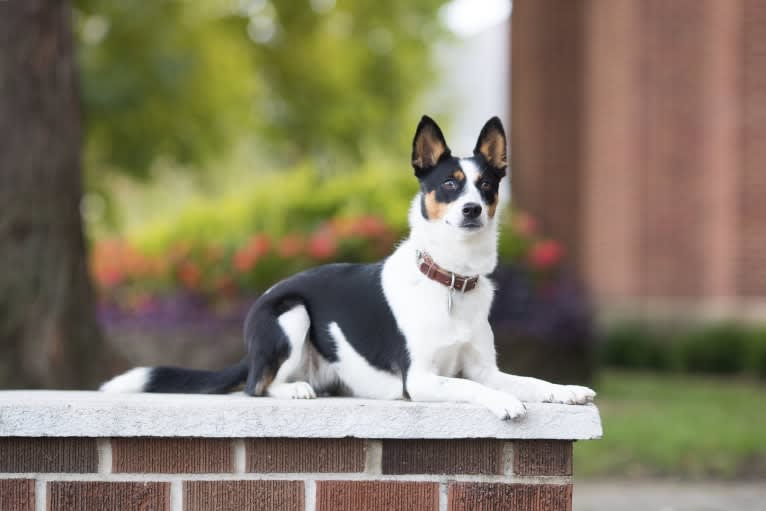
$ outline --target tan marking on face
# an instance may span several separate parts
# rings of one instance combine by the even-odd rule
[[[427,215],[430,220],[439,220],[443,218],[447,212],[448,206],[447,204],[438,202],[435,196],[435,190],[433,190],[426,194],[424,199],[425,203],[425,207]]]
[[[465,176],[464,172],[460,169],[458,169],[454,172],[453,173],[453,177],[456,179],[460,181],[465,180]]]
[[[493,201],[491,204],[488,204],[488,215],[490,218],[494,218],[499,202],[499,197],[497,193],[495,193]]]

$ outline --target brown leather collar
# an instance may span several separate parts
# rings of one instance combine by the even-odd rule
[[[430,279],[440,283],[450,288],[458,291],[465,292],[472,290],[477,286],[479,280],[479,276],[468,277],[457,274],[444,269],[437,265],[427,253],[420,251],[416,251],[418,269]]]

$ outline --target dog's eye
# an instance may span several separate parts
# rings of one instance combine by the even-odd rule
[[[480,184],[480,188],[481,190],[486,192],[491,190],[492,186],[488,181],[482,181]]]
[[[453,179],[447,179],[442,185],[443,188],[448,191],[454,191],[458,188],[457,182]]]

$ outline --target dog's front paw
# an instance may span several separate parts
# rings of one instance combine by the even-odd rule
[[[595,391],[586,387],[573,385],[561,385],[551,384],[543,390],[543,395],[541,401],[545,402],[567,404],[585,404],[593,401],[596,395]]]
[[[502,420],[513,420],[523,418],[526,414],[527,411],[525,405],[518,399],[513,396],[508,395],[493,399],[492,401],[488,403],[488,407],[496,416]]]
[[[287,383],[274,383],[267,388],[267,396],[283,399],[312,399],[316,398],[316,393],[310,384],[302,381]]]

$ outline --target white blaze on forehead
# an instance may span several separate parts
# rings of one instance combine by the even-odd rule
[[[476,183],[480,175],[479,167],[470,159],[460,159],[460,166],[465,176],[466,180],[462,195],[468,199],[468,202],[477,202],[481,203],[481,196],[476,186]]]
[[[461,168],[466,176],[466,179],[470,182],[475,183],[476,179],[478,179],[480,172],[478,167],[472,159],[463,158],[459,160]]]

